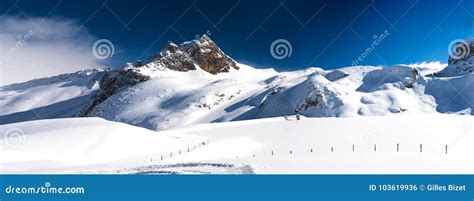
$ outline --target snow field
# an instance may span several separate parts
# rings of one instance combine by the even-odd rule
[[[0,172],[5,173],[105,173],[156,174],[160,173],[175,174],[241,173],[274,174],[320,174],[324,173],[343,174],[382,173],[427,174],[472,174],[474,170],[474,160],[469,160],[474,151],[474,117],[467,115],[443,115],[439,114],[421,115],[406,115],[380,117],[340,118],[302,118],[298,120],[291,116],[286,120],[282,117],[222,123],[199,124],[183,128],[157,132],[121,123],[111,122],[97,118],[80,118],[49,120],[41,120],[0,126],[2,135],[0,139],[1,148]],[[12,129],[19,129],[24,134],[17,135],[11,134]]]

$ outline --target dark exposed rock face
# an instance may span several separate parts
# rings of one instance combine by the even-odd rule
[[[150,77],[144,75],[132,69],[126,69],[128,70],[112,71],[109,72],[103,76],[99,83],[100,85],[100,90],[94,94],[87,104],[80,113],[79,116],[87,116],[92,111],[94,107],[104,101],[111,96],[116,93],[127,87],[136,85],[137,84],[146,81],[150,79]]]
[[[186,72],[186,71],[195,70],[196,68],[192,60],[181,48],[181,47],[171,42],[168,42],[168,43],[162,51],[157,55],[150,58],[150,62],[153,62],[159,64],[164,67],[172,70]]]
[[[204,35],[198,39],[194,40],[178,45],[172,42],[168,42],[167,44],[160,53],[150,58],[146,64],[142,64],[143,68],[152,66],[162,68],[157,70],[169,69],[184,72],[196,69],[198,66],[205,71],[214,74],[229,72],[230,69],[239,69],[235,61],[224,53],[207,35]],[[155,64],[153,65],[147,65],[149,64]],[[135,66],[139,68],[141,66]]]
[[[203,35],[199,40],[195,40],[189,43],[186,43],[182,45],[187,54],[191,56],[194,60],[204,71],[214,74],[225,72],[229,72],[230,69],[233,68],[238,70],[239,69],[236,63],[233,59],[229,57],[223,52],[218,47],[207,35]]]

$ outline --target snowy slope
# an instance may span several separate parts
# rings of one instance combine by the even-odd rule
[[[472,114],[474,98],[472,91],[474,78],[472,73],[450,77],[437,77],[413,76],[412,68],[407,66],[385,67],[351,67],[330,71],[314,68],[291,72],[277,72],[271,69],[257,69],[238,63],[240,69],[214,75],[198,69],[186,72],[179,72],[167,69],[160,71],[141,70],[151,79],[132,86],[125,87],[94,107],[86,116],[101,117],[109,120],[127,123],[155,130],[160,130],[179,127],[197,123],[222,122],[283,116],[298,113],[310,117],[343,117],[396,115],[404,113],[412,114],[445,113]],[[29,120],[77,116],[90,99],[97,84],[97,75],[93,74],[83,80],[78,74],[71,79],[62,79],[44,78],[48,82],[42,85],[34,83],[21,84],[16,87],[8,86],[2,87],[2,112],[0,123],[4,124]]]
[[[474,115],[474,73],[468,73],[460,76],[446,77],[442,77],[431,79],[429,81],[426,85],[425,93],[432,95],[435,99],[437,104],[436,109],[437,111],[445,113],[456,113],[461,114]]]
[[[197,122],[210,122],[219,117],[226,118],[233,111],[217,111],[216,108],[222,108],[244,99],[261,90],[262,86],[260,83],[261,79],[269,77],[276,73],[272,70],[258,70],[240,64],[241,71],[232,71],[225,74],[212,75],[201,70],[187,72],[163,71],[155,75],[151,74],[152,79],[114,94],[105,101],[95,107],[87,116],[99,116],[110,120],[119,121],[141,126],[152,129],[160,130],[189,124]],[[136,107],[138,103],[141,107]]]
[[[432,115],[400,115],[384,117],[332,118],[304,118],[298,121],[291,117],[287,121],[282,117],[214,124],[203,124],[190,126],[185,128],[156,132],[119,123],[110,122],[96,118],[81,118],[58,120],[41,120],[0,126],[1,142],[0,173],[80,173],[165,174],[251,173],[266,174],[297,173],[372,174],[376,173],[389,174],[402,173],[407,174],[474,174],[474,160],[469,160],[474,152],[474,117],[470,116],[430,114]],[[24,133],[20,139],[5,136],[6,130],[18,129]]]
[[[150,161],[149,155],[167,155],[171,152],[200,144],[202,139],[198,136],[190,136],[174,135],[159,134],[149,130],[121,123],[111,122],[98,118],[67,118],[69,119],[41,120],[4,125],[0,126],[0,172],[39,172],[45,170],[59,173],[73,167],[102,164],[101,168],[110,165],[118,168],[123,162],[136,164],[145,159]]]
[[[457,91],[444,84],[435,84],[444,81],[455,82],[456,78],[425,77],[415,73],[412,68],[407,66],[385,67],[352,67],[331,71],[327,71],[317,68],[311,68],[299,71],[278,73],[272,70],[262,70],[239,64],[241,70],[232,70],[228,73],[213,75],[200,70],[186,72],[164,71],[157,73],[149,73],[150,80],[128,88],[113,95],[103,102],[97,105],[88,115],[102,117],[109,120],[123,122],[156,130],[160,130],[179,127],[197,123],[222,122],[293,115],[297,113],[310,117],[344,117],[397,115],[402,113],[411,114],[420,114],[444,112],[470,114],[471,106],[465,101],[474,101],[472,94],[469,90],[465,90],[465,96],[452,96]],[[472,80],[471,73],[461,77],[458,85],[469,84]],[[444,99],[453,97],[462,103],[448,102]],[[444,104],[451,109],[446,111]]]
[[[0,87],[0,124],[4,124],[38,119],[42,119],[66,117],[70,117],[78,113],[89,99],[92,92],[99,88],[98,82],[107,70],[105,69],[96,69],[92,70],[85,70],[69,74],[64,74],[52,77],[32,80],[27,82],[9,85]]]

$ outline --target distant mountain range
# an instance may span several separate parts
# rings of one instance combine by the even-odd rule
[[[388,67],[378,66],[355,66],[332,70],[326,70],[315,68],[289,72],[277,72],[272,69],[258,69],[239,63],[227,55],[207,36],[204,35],[198,39],[177,45],[171,42],[167,43],[162,51],[146,60],[126,64],[116,69],[101,69],[87,70],[24,82],[0,87],[0,124],[42,119],[73,117],[100,117],[156,130],[175,128],[197,123],[220,122],[254,119],[298,114],[309,117],[346,117],[396,115],[426,113],[454,113],[462,115],[474,115],[474,50],[462,57],[449,57],[449,65],[442,69],[401,65]],[[472,51],[474,42],[468,40]]]

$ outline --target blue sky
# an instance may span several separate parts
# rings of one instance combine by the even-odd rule
[[[0,13],[5,17],[14,17],[25,20],[32,19],[46,19],[65,20],[74,24],[80,31],[67,32],[71,36],[56,40],[75,41],[84,35],[96,39],[109,39],[115,46],[114,56],[99,62],[106,65],[117,66],[127,61],[145,59],[160,50],[168,40],[179,42],[193,39],[196,34],[210,33],[211,37],[225,52],[238,61],[258,67],[273,67],[279,70],[292,70],[316,66],[329,69],[345,66],[349,66],[373,44],[374,40],[373,36],[388,33],[359,64],[368,65],[390,65],[402,63],[415,63],[425,61],[436,61],[447,62],[447,46],[453,39],[474,37],[474,0],[400,0],[396,1],[382,0],[371,1],[365,0],[356,1],[342,0],[325,1],[307,0],[276,1],[234,0],[204,0],[190,1],[166,0],[100,1],[22,1],[18,2],[6,0],[0,3]],[[276,39],[286,39],[292,47],[291,56],[276,60],[270,53],[270,46]]]

